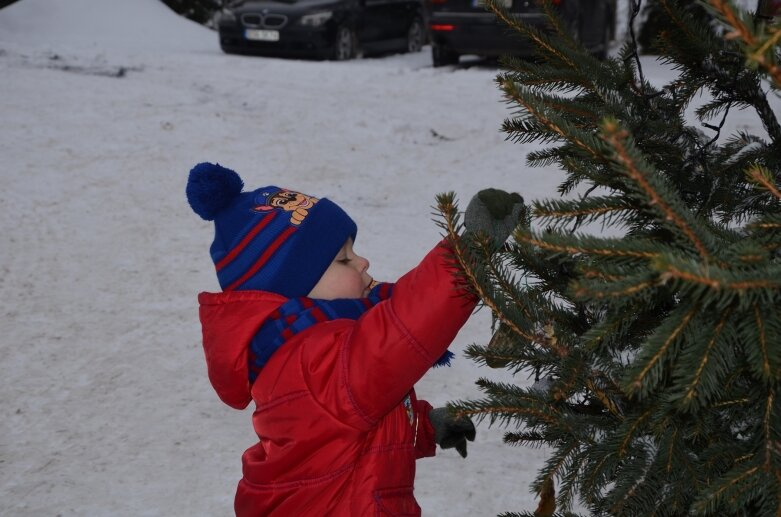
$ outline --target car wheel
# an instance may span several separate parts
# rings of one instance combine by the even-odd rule
[[[406,51],[410,53],[419,52],[422,48],[424,41],[424,30],[422,20],[419,18],[415,18],[408,29],[407,34],[407,42]]]
[[[356,45],[353,31],[345,26],[340,26],[337,30],[334,42],[334,47],[332,57],[334,60],[339,61],[349,60],[355,56]]]
[[[434,67],[439,67],[458,64],[459,60],[459,56],[457,52],[447,47],[437,44],[432,44],[432,59]]]

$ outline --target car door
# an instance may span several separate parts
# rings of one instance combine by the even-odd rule
[[[580,0],[581,35],[582,41],[587,48],[591,48],[603,43],[608,21],[608,4],[607,0]]]
[[[392,0],[361,0],[363,15],[363,20],[362,29],[359,34],[359,39],[362,44],[367,47],[375,46],[382,41],[388,38],[388,22],[392,9]]]
[[[402,39],[407,37],[407,32],[413,20],[422,10],[422,5],[414,0],[389,0],[390,4],[389,9],[389,17],[387,24],[388,37],[394,39]]]

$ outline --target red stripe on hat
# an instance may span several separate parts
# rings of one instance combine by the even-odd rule
[[[249,270],[245,272],[242,276],[227,287],[224,291],[231,291],[253,276],[271,257],[277,250],[296,229],[296,227],[289,227],[273,241],[256,262],[252,266]]]
[[[262,218],[262,220],[251,229],[248,233],[225,257],[215,264],[216,270],[218,272],[226,266],[248,245],[250,241],[272,221],[276,215],[276,211]]]

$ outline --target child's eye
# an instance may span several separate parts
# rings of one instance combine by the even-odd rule
[[[345,258],[337,260],[339,263],[345,264],[348,264],[350,261],[350,259],[348,258]]]

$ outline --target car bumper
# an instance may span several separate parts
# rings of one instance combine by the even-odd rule
[[[274,42],[249,40],[245,36],[244,28],[237,25],[219,25],[219,32],[220,44],[223,50],[229,52],[258,55],[292,57],[324,57],[330,54],[333,47],[334,35],[324,27],[319,29],[286,27],[279,31],[279,40]]]
[[[533,47],[519,34],[513,31],[499,20],[491,13],[462,13],[432,12],[429,22],[432,43],[447,47],[461,54],[475,54],[487,56],[496,56],[504,54],[523,55],[530,55],[533,51]],[[543,28],[546,24],[546,19],[543,13],[531,13],[527,14],[516,14],[523,22],[536,27]]]

